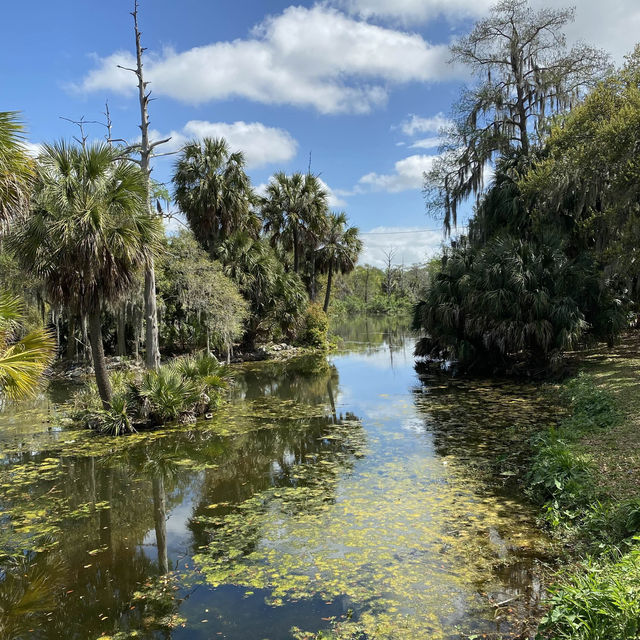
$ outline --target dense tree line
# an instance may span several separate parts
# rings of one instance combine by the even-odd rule
[[[455,222],[458,203],[475,189],[480,193],[465,236],[447,246],[431,287],[415,309],[415,326],[425,334],[416,347],[417,355],[452,358],[473,369],[544,371],[561,363],[563,353],[591,339],[613,340],[634,321],[638,300],[638,183],[636,150],[640,141],[638,98],[640,75],[640,53],[636,51],[619,71],[611,70],[602,54],[584,47],[567,51],[561,29],[571,17],[571,12],[548,10],[534,13],[523,0],[505,0],[452,50],[457,58],[487,72],[488,80],[464,92],[458,107],[459,117],[448,137],[442,163],[425,177],[429,205],[442,204],[445,226]],[[481,175],[492,161],[495,173],[487,189],[481,189]]]
[[[40,372],[49,362],[54,337],[59,356],[73,360],[91,357],[104,407],[110,407],[112,395],[104,352],[136,357],[145,350],[148,305],[144,296],[149,261],[153,260],[160,345],[165,356],[205,349],[229,360],[235,344],[251,350],[257,341],[302,339],[307,333],[307,316],[315,324],[317,312],[308,310],[317,300],[321,281],[326,281],[324,309],[329,309],[332,275],[354,269],[361,247],[357,229],[349,226],[345,213],[330,213],[326,193],[316,175],[276,173],[263,196],[254,193],[241,152],[231,153],[226,141],[208,139],[187,143],[176,162],[172,183],[176,202],[190,229],[166,235],[159,215],[148,208],[149,184],[139,166],[129,159],[130,149],[107,142],[89,145],[60,142],[45,146],[36,160],[27,156],[23,146],[17,114],[2,113],[0,119],[1,264],[2,318],[0,325],[0,386],[7,391],[19,383],[18,369],[8,361],[23,351],[23,378],[28,380],[26,366]],[[166,189],[156,188],[157,195],[170,196]],[[19,326],[18,307],[26,320]],[[39,335],[41,352],[33,352]],[[24,305],[17,304],[15,295],[24,297]],[[41,364],[28,364],[29,356]],[[28,327],[37,331],[26,336]]]

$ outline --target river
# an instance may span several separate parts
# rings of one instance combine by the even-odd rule
[[[401,321],[357,318],[335,327],[342,340],[338,351],[329,357],[245,364],[235,367],[230,402],[210,421],[112,440],[60,425],[62,390],[55,387],[30,405],[0,413],[0,638],[54,639],[142,638],[264,640],[313,637],[319,631],[332,629],[343,638],[447,639],[522,633],[527,619],[536,617],[541,591],[536,564],[547,544],[535,525],[534,513],[509,486],[509,470],[500,478],[500,464],[514,454],[509,445],[550,412],[536,387],[495,381],[465,381],[417,370],[412,353],[414,339]]]

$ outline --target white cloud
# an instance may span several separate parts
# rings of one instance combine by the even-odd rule
[[[339,209],[346,207],[347,205],[346,201],[339,196],[342,195],[347,195],[347,192],[334,190],[323,180],[319,177],[319,182],[328,194],[328,203],[330,208]]]
[[[600,0],[589,0],[554,2],[547,0],[530,0],[533,8],[564,7],[576,5],[576,21],[566,27],[569,42],[583,41],[603,49],[612,54],[617,63],[622,62],[624,55],[632,51],[638,39],[637,35],[640,30],[640,3],[636,0],[615,0],[615,2],[604,2]],[[495,5],[495,0],[333,0],[333,4],[341,7],[353,14],[366,18],[374,17],[392,19],[405,24],[422,24],[440,16],[453,20],[469,18],[476,19],[486,16],[491,6]]]
[[[415,141],[410,146],[410,148],[430,149],[437,148],[441,145],[443,141],[440,137],[435,136],[433,137],[429,137]]]
[[[440,133],[441,130],[449,128],[452,124],[452,121],[444,115],[445,114],[441,112],[431,117],[423,117],[413,114],[410,115],[408,119],[401,123],[400,128],[403,133],[408,136],[413,136],[419,133]]]
[[[424,179],[424,173],[430,170],[438,156],[434,155],[412,155],[395,163],[393,173],[385,174],[380,174],[372,172],[363,176],[358,183],[358,187],[361,191],[366,188],[375,191],[386,191],[391,193],[395,193],[407,190],[422,188]]]
[[[472,17],[479,17],[495,4],[494,0],[335,0],[334,3],[352,13],[367,18],[374,17],[395,19],[405,23],[416,22],[423,23],[443,15],[451,19],[458,19]]]
[[[422,227],[389,227],[379,226],[361,235],[364,244],[358,263],[362,265],[367,264],[382,268],[386,265],[386,254],[393,251],[393,263],[397,265],[402,264],[406,266],[416,263],[422,263],[440,251],[443,241],[443,235],[441,230],[426,230]]]
[[[268,104],[289,104],[313,107],[323,113],[351,112],[366,113],[386,102],[390,85],[403,83],[438,81],[452,78],[447,62],[449,54],[446,44],[431,45],[419,35],[370,24],[349,17],[325,5],[317,5],[311,8],[291,6],[280,15],[267,18],[251,31],[251,38],[210,44],[180,52],[168,48],[160,54],[148,54],[145,68],[154,92],[190,104],[240,97]],[[132,73],[116,68],[116,64],[131,67],[134,63],[133,56],[126,52],[118,52],[97,60],[97,64],[75,88],[85,91],[109,90],[132,93],[136,90]]]
[[[43,150],[42,144],[38,143],[33,143],[29,141],[25,141],[21,143],[27,154],[34,158],[36,158]]]
[[[217,138],[222,136],[227,141],[232,151],[240,151],[244,153],[248,168],[260,167],[269,164],[289,162],[296,154],[298,145],[295,139],[284,129],[270,127],[258,122],[248,123],[241,121],[230,123],[193,120],[186,123],[182,131],[174,131],[166,135],[156,131],[151,132],[151,139],[162,139],[171,136],[171,141],[159,149],[163,151],[177,151],[187,142],[192,139],[201,139],[205,137]]]

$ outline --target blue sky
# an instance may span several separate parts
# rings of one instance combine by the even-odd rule
[[[465,80],[463,72],[448,65],[447,44],[486,12],[491,0],[329,0],[320,3],[243,0],[236,2],[141,0],[140,17],[144,46],[148,47],[147,72],[156,99],[151,105],[151,126],[158,135],[173,135],[172,148],[188,138],[222,134],[247,155],[251,178],[257,187],[266,183],[274,171],[306,170],[311,152],[312,168],[331,189],[333,207],[344,210],[364,234],[366,249],[362,260],[380,264],[385,250],[395,247],[396,261],[410,264],[434,253],[441,241],[440,231],[416,231],[439,228],[439,222],[425,216],[420,177],[436,155],[437,132]],[[133,54],[131,1],[35,0],[3,6],[0,82],[4,90],[3,109],[21,110],[32,144],[77,134],[76,129],[60,118],[103,120],[104,102],[108,98],[116,137],[136,139],[139,115],[133,75],[117,69],[117,62],[127,64]],[[635,0],[580,0],[568,40],[582,39],[610,51],[617,62],[633,45],[640,26],[640,4]],[[168,181],[173,159],[157,160],[154,178]],[[93,139],[104,135],[99,124],[88,129]],[[534,5],[565,6],[554,1],[531,0]]]

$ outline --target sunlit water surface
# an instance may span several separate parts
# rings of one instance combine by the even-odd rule
[[[272,640],[294,638],[294,627],[309,633],[337,625],[345,637],[404,639],[460,638],[472,633],[505,634],[522,629],[522,620],[535,613],[541,591],[534,564],[544,545],[528,508],[485,476],[498,456],[510,456],[505,434],[514,437],[532,421],[543,419],[546,409],[533,388],[481,381],[469,382],[418,376],[412,352],[414,340],[401,322],[355,318],[336,330],[345,338],[340,351],[329,358],[248,364],[236,367],[231,403],[209,422],[112,440],[61,427],[56,403],[65,391],[56,388],[32,406],[4,413],[0,419],[1,466],[0,475],[0,637],[50,639],[142,638]]]

